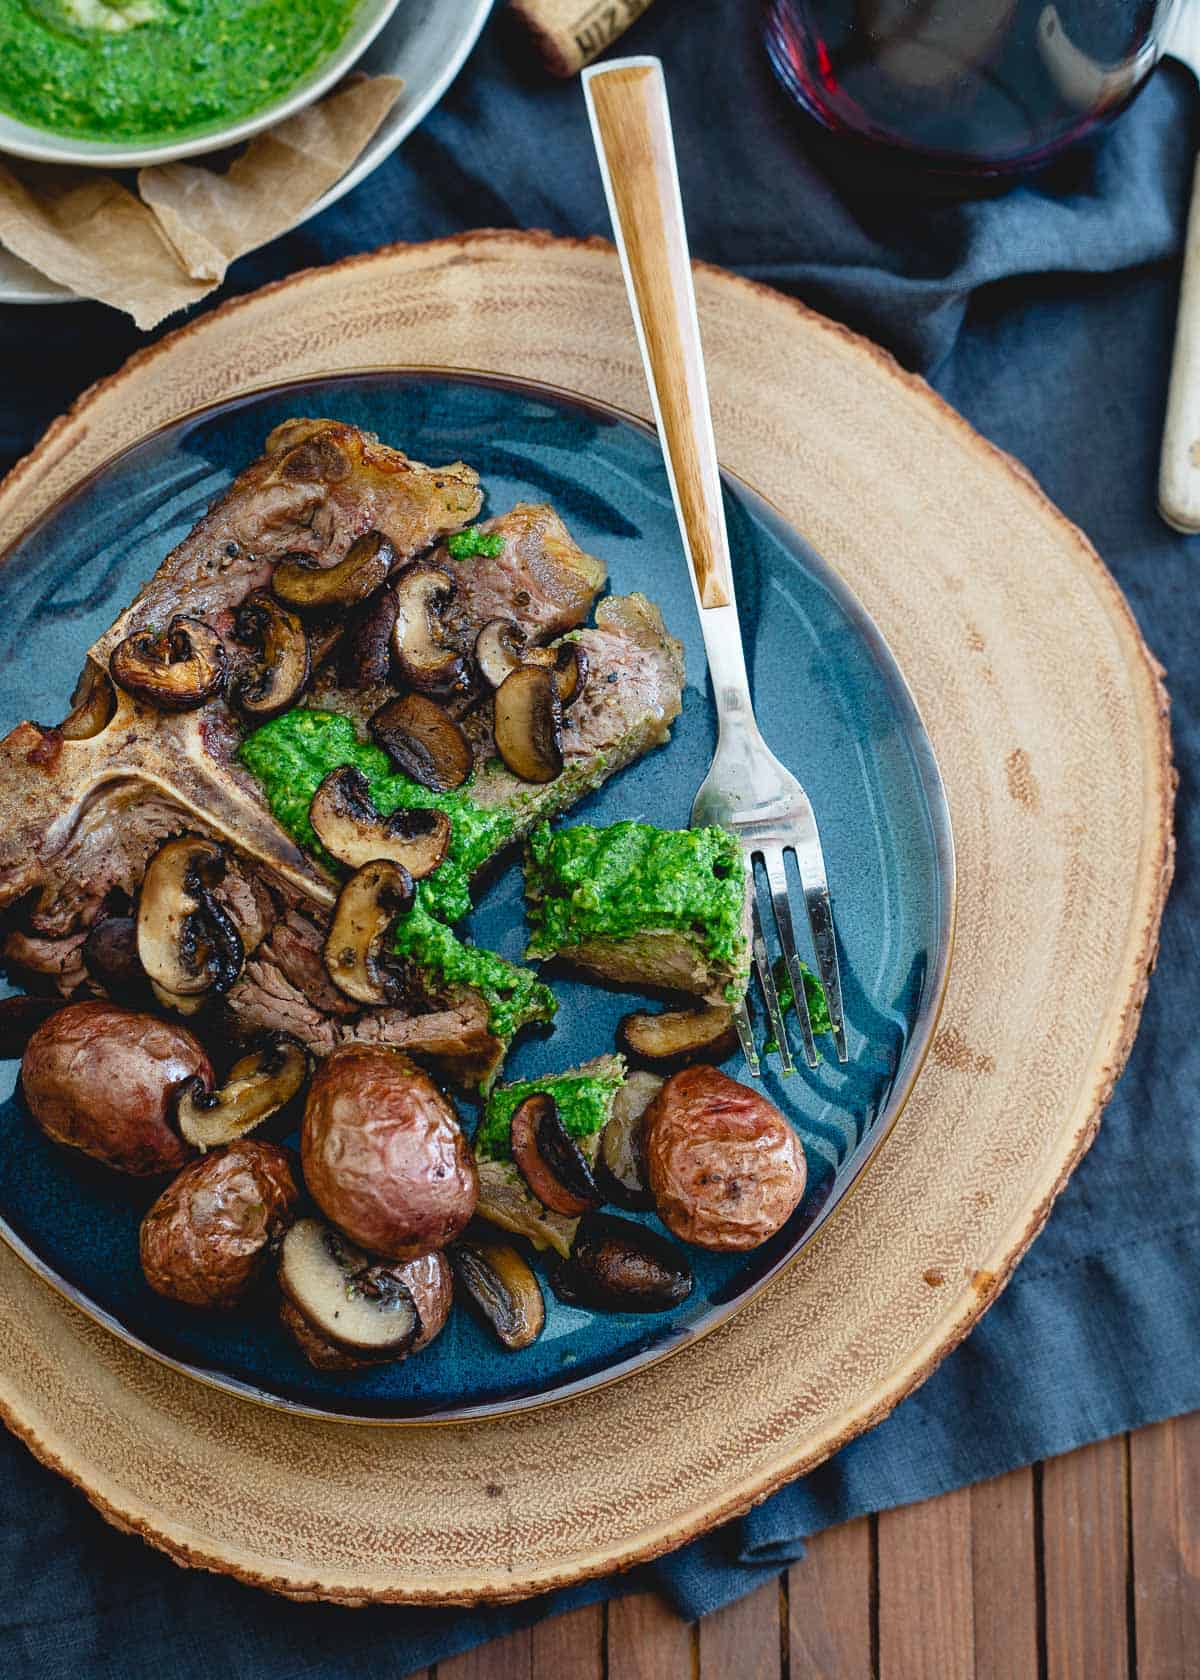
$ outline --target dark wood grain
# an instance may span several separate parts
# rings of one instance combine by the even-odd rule
[[[695,1629],[673,1614],[656,1593],[640,1593],[611,1601],[608,1607],[607,1680],[693,1680]]]
[[[531,1680],[532,1630],[521,1629],[439,1663],[436,1670],[437,1680]]]
[[[1129,1680],[1129,1625],[1127,1612],[1129,1560],[1125,1438],[1119,1436],[1045,1463],[1042,1484],[1047,1680]]]
[[[772,1579],[744,1598],[702,1620],[699,1626],[699,1680],[772,1680],[780,1680],[782,1672],[781,1595],[779,1581]]]
[[[971,1492],[965,1488],[926,1503],[882,1513],[878,1520],[879,1622],[879,1680],[974,1680],[973,1585],[971,1563]]]
[[[1033,1470],[1025,1468],[970,1489],[972,1598],[975,1651],[975,1680],[1031,1680],[1038,1670],[1038,1613]]]
[[[604,1680],[604,1610],[602,1605],[592,1605],[557,1616],[540,1623],[532,1630],[531,1653],[531,1680]]]
[[[808,1543],[808,1556],[790,1569],[788,1580],[788,1641],[791,1680],[871,1680],[873,1673],[871,1613],[873,1566],[870,1518],[864,1518],[814,1536]]]
[[[1200,1414],[1143,1429],[1130,1437],[1130,1486],[1135,1651],[1138,1679],[1200,1680]]]

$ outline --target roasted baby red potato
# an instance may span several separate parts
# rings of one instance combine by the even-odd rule
[[[295,1215],[299,1194],[288,1153],[276,1145],[243,1139],[188,1164],[154,1202],[143,1219],[140,1234],[140,1257],[146,1280],[158,1294],[191,1306],[224,1309],[235,1307],[250,1288]]]
[[[761,1244],[784,1224],[802,1198],[806,1179],[806,1161],[800,1140],[783,1115],[765,1097],[703,1063],[682,1070],[669,1078],[646,1111],[644,1139],[649,1182],[661,1220],[681,1240],[714,1250],[745,1250]]]
[[[301,1138],[303,1171],[310,1193],[328,1219],[362,1248],[388,1259],[403,1260],[450,1243],[472,1218],[478,1198],[478,1180],[473,1155],[450,1104],[430,1078],[398,1050],[352,1043],[333,1052],[320,1065],[309,1089]]]
[[[48,1019],[31,1037],[22,1060],[22,1082],[28,1107],[43,1130],[55,1141],[70,1145],[111,1166],[135,1175],[152,1175],[177,1170],[195,1154],[172,1125],[175,1097],[184,1082],[199,1077],[210,1088],[214,1072],[200,1043],[183,1026],[97,1000],[69,1005]]]

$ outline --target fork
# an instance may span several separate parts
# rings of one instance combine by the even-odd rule
[[[739,840],[752,882],[751,954],[784,1073],[794,1065],[766,942],[756,859],[762,860],[770,909],[793,990],[806,1060],[814,1068],[818,1060],[796,941],[785,854],[794,852],[819,976],[824,987],[839,1061],[847,1058],[838,954],[824,858],[812,805],[801,784],[767,748],[755,719],[748,684],[670,119],[661,62],[653,57],[608,61],[583,71],[585,99],[696,600],[718,715],[719,735],[714,761],[692,804],[691,826],[722,826]],[[734,1011],[738,1036],[752,1076],[760,1077],[760,1063],[744,998]]]

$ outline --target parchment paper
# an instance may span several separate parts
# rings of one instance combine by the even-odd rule
[[[141,170],[136,194],[112,176],[93,170],[8,160],[0,164],[0,243],[52,279],[83,295],[125,310],[143,330],[204,297],[219,285],[231,261],[283,233],[348,170],[390,109],[404,84],[392,76],[349,80],[319,102],[251,140],[225,173],[199,163],[173,163]]]

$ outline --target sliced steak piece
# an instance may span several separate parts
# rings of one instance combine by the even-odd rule
[[[157,570],[132,603],[91,651],[104,669],[116,644],[135,630],[161,627],[179,612],[205,620],[221,633],[228,629],[230,612],[251,593],[268,585],[275,565],[285,554],[306,555],[329,564],[341,559],[356,538],[373,529],[384,533],[402,565],[472,520],[482,505],[477,473],[460,461],[432,469],[381,443],[374,435],[338,421],[300,418],[284,422],[268,436],[265,454],[244,471]]]
[[[454,560],[443,545],[422,563],[445,571],[455,582],[455,594],[441,621],[446,640],[465,654],[472,654],[480,630],[493,619],[504,618],[519,624],[531,643],[544,643],[577,627],[586,619],[607,575],[604,563],[579,548],[554,510],[545,504],[519,504],[508,512],[479,524],[477,531],[504,540],[500,553]],[[372,714],[400,691],[380,654],[380,633],[387,623],[387,609],[377,596],[363,608],[335,658],[318,671],[311,687],[308,704],[343,713],[364,728]],[[484,686],[478,683],[469,693],[447,699],[447,707],[458,716],[478,700]]]

